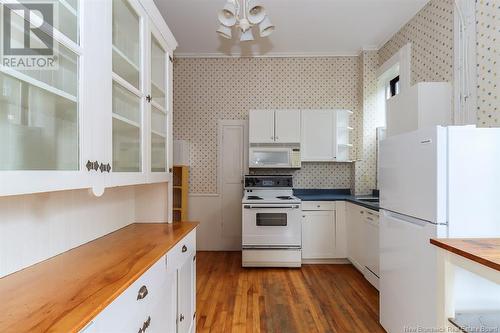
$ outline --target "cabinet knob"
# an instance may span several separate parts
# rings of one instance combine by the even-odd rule
[[[179,320],[181,323],[184,319],[184,315],[182,313],[179,318]]]
[[[187,246],[185,245],[183,245],[182,250],[183,254],[185,252],[187,252]]]
[[[172,173],[173,169],[171,168],[169,168],[169,173]]]
[[[89,159],[88,161],[85,166],[86,166],[86,167],[89,172],[93,169],[93,161],[92,163]]]
[[[146,286],[144,284],[139,290],[137,298],[137,300],[141,300],[145,298],[148,294],[148,290]]]
[[[151,95],[147,95],[146,98],[146,99],[149,104],[152,100],[152,99]]]
[[[93,168],[96,172],[99,168],[99,163],[100,162],[96,161],[94,162],[93,163]]]

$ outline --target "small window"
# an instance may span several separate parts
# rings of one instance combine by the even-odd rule
[[[386,90],[386,99],[388,99],[400,93],[400,77],[398,76],[390,80]]]

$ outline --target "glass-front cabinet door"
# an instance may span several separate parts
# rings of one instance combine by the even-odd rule
[[[168,115],[170,111],[169,103],[170,99],[169,93],[170,83],[167,79],[168,77],[168,56],[165,43],[161,37],[160,33],[156,31],[155,27],[150,23],[150,88],[150,122],[150,151],[149,161],[150,173],[149,181],[166,181],[168,176],[168,151],[167,146],[169,130],[168,125]]]
[[[143,32],[145,31],[145,15],[140,4],[133,0],[112,0],[112,137],[111,141],[112,149],[112,157],[111,174],[107,182],[109,186],[141,183],[145,182],[145,123],[146,97],[145,91],[149,88],[146,84],[145,61],[145,40]]]
[[[3,50],[0,68],[0,195],[31,193],[87,187],[89,180],[83,154],[85,147],[82,134],[81,71],[80,60],[84,52],[79,44],[80,0],[56,1],[50,5],[37,8],[35,3],[26,2],[5,4],[0,5],[5,28],[4,35],[9,34],[9,51]],[[47,23],[35,32],[25,32],[25,20],[34,26],[40,26],[39,22]]]

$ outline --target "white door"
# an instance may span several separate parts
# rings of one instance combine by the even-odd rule
[[[437,267],[437,259],[436,248],[429,243],[431,238],[446,236],[446,226],[439,226],[423,221],[388,212],[382,211],[380,218],[380,322],[387,332],[403,332],[406,327],[437,327],[436,281]]]
[[[300,143],[301,119],[300,110],[275,110],[275,141],[281,143]]]
[[[442,127],[434,127],[426,129],[389,137],[381,142],[380,157],[380,206],[387,210],[420,219],[436,223],[447,223],[446,208],[446,154],[447,146],[446,141],[447,129]]]
[[[301,145],[302,161],[330,161],[334,160],[335,144],[334,117],[334,110],[302,110],[301,123]]]
[[[302,259],[320,259],[335,258],[335,222],[334,211],[303,211],[302,228]]]
[[[233,250],[237,250],[241,249],[241,219],[242,215],[241,208],[241,199],[243,195],[243,185],[242,183],[246,168],[245,147],[247,146],[246,141],[246,127],[244,121],[226,121],[222,120],[220,124],[220,164],[219,173],[221,197],[221,211],[222,216],[221,235],[223,239],[227,240],[228,247]]]
[[[249,143],[273,143],[275,140],[275,112],[272,110],[250,110],[249,115]]]

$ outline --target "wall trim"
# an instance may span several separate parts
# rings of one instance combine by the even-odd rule
[[[178,52],[174,54],[175,58],[309,58],[332,57],[358,57],[363,50],[352,52],[325,52],[316,53],[298,52],[296,53],[292,52],[276,53],[275,52],[262,55],[247,55],[239,53],[234,53],[229,55],[222,53],[200,53]]]
[[[384,79],[383,75],[399,64],[399,71],[401,86],[401,91],[405,90],[409,88],[411,83],[411,52],[412,44],[408,43],[402,47],[402,48],[383,64],[379,68],[377,71],[377,77],[379,81]]]

